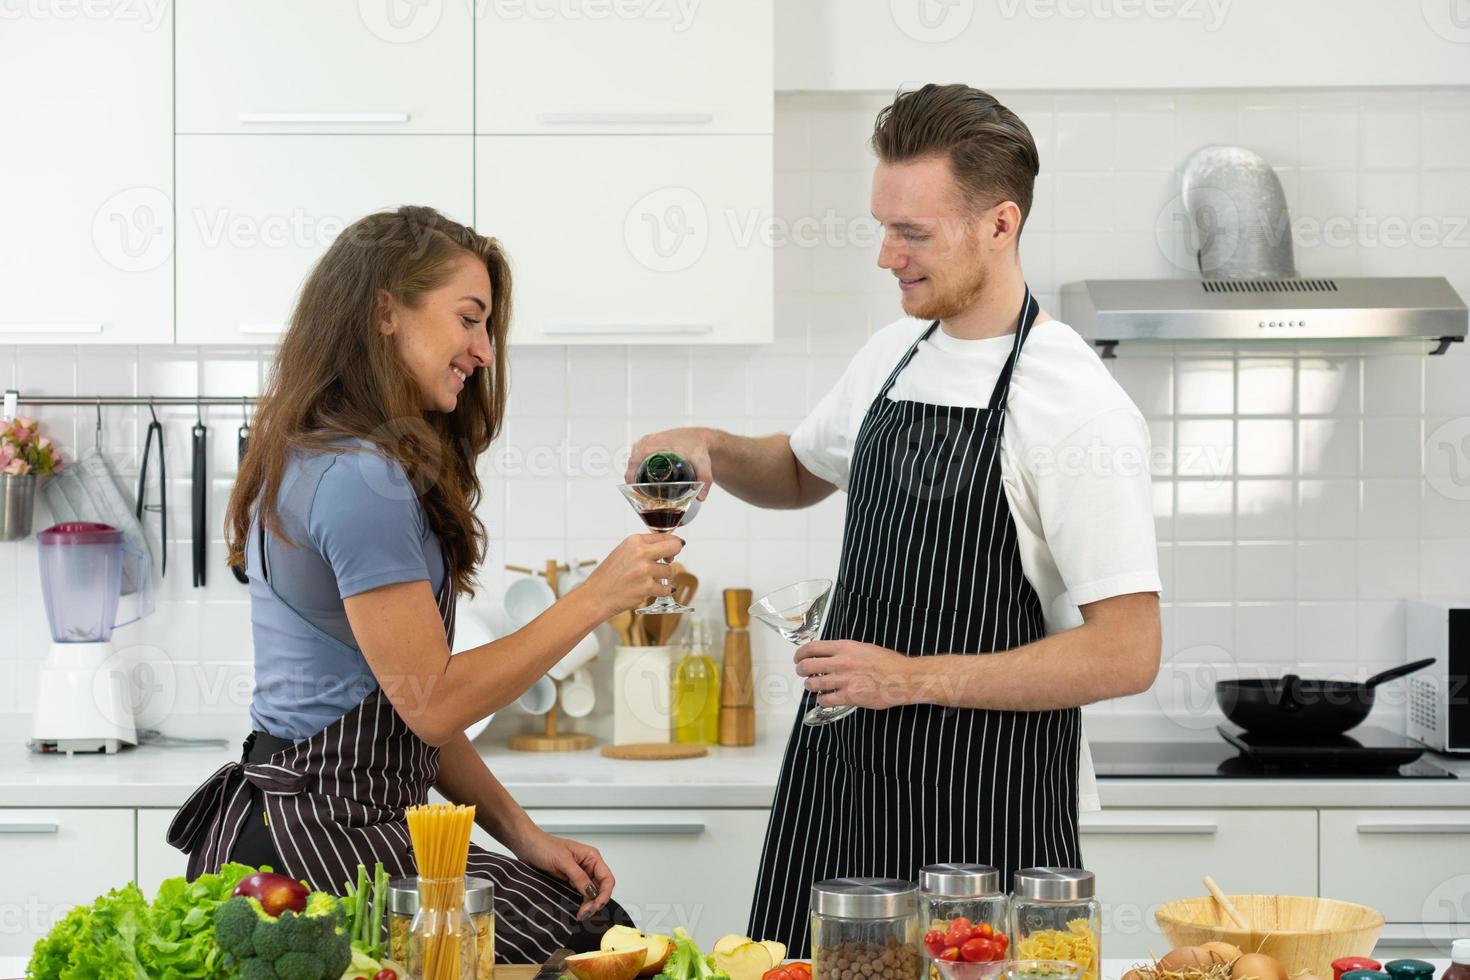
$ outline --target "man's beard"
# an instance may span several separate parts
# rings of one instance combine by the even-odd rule
[[[930,320],[943,320],[953,318],[976,304],[985,291],[989,277],[984,266],[977,262],[965,268],[966,276],[947,288],[940,288],[930,279],[931,290],[927,296],[912,298],[904,297],[902,305],[906,314],[917,319]]]

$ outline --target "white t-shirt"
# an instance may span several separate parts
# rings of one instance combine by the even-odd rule
[[[1149,435],[1142,416],[1090,346],[1068,325],[1052,319],[1032,327],[1012,376],[1001,448],[1001,478],[1014,521],[1023,571],[1040,598],[1048,635],[1083,624],[1077,606],[1118,595],[1160,591],[1149,467]],[[793,453],[811,473],[846,490],[853,447],[867,409],[904,353],[929,326],[929,321],[905,318],[878,331],[855,356],[840,380],[790,436]],[[961,340],[945,334],[941,325],[918,349],[891,389],[888,398],[967,407],[985,407],[1015,340],[1015,333],[979,340]],[[1098,809],[1090,753],[1083,738],[1080,801],[1083,809]]]

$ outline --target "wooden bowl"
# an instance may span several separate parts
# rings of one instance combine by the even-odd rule
[[[1210,896],[1180,900],[1164,904],[1154,913],[1158,925],[1172,947],[1195,946],[1211,941],[1223,941],[1239,947],[1243,952],[1261,952],[1279,960],[1290,976],[1306,971],[1323,980],[1332,978],[1331,961],[1346,956],[1370,956],[1384,925],[1384,916],[1373,908],[1348,902],[1312,897],[1261,895],[1230,895],[1230,899],[1252,929],[1241,931]]]

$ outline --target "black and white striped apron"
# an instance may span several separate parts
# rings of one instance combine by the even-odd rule
[[[248,756],[220,768],[186,800],[171,823],[168,843],[191,855],[191,875],[215,871],[228,860],[250,814],[251,785],[263,791],[266,823],[281,865],[273,869],[337,895],[357,879],[357,866],[382,862],[391,877],[411,877],[417,874],[405,817],[406,806],[425,804],[438,775],[439,752],[414,735],[379,687],[328,727],[271,755],[268,762],[251,762]],[[582,899],[571,886],[513,858],[471,846],[467,874],[493,880],[497,962],[538,964],[589,927],[575,918]],[[456,595],[446,562],[444,581],[436,600],[448,644],[453,648]],[[263,579],[270,588],[262,534],[260,554]]]
[[[1008,884],[1015,869],[1040,865],[1079,866],[1077,795],[1080,710],[1030,712],[956,709],[924,704],[856,712],[828,726],[806,727],[800,720],[816,699],[806,691],[786,750],[761,858],[748,935],[786,942],[792,957],[809,956],[809,889],[814,881],[853,875],[914,880],[925,863],[964,862],[994,865]],[[888,399],[891,388],[937,321],[906,351],[867,410],[853,449],[840,571],[822,637],[876,644],[912,656],[1003,651],[1044,637],[1042,603],[1023,573],[1013,520],[1002,483],[1000,451],[1010,380],[1039,308],[1027,289],[1012,348],[985,409]]]

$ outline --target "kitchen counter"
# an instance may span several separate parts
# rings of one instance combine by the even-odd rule
[[[1103,980],[1118,980],[1134,964],[1132,960],[1103,958],[1101,972]],[[19,978],[24,976],[26,959],[15,957],[0,957],[0,978]],[[496,969],[497,980],[525,980],[534,975],[534,967],[510,967]],[[1435,974],[1437,978],[1449,966],[1449,960],[1429,960],[1435,967]]]
[[[605,759],[597,750],[553,755],[513,752],[501,745],[476,743],[489,766],[523,806],[544,808],[675,807],[762,808],[771,805],[784,740],[775,737],[750,748],[712,748],[708,757],[693,760],[644,762]],[[26,750],[23,734],[12,732],[0,736],[0,806],[166,808],[178,807],[193,789],[218,767],[239,757],[237,748],[189,749],[142,746],[110,756],[38,756]],[[1458,780],[1375,780],[1359,778],[1102,778],[1100,790],[1104,808],[1193,807],[1248,808],[1323,807],[1470,807],[1470,759],[1453,759],[1427,752],[1425,758],[1460,775]]]

